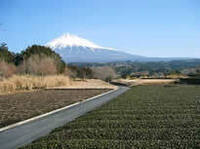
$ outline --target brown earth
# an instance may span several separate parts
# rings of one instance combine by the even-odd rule
[[[114,82],[118,82],[122,84],[125,84],[129,86],[145,85],[156,85],[169,84],[174,83],[178,80],[176,79],[131,79],[133,80],[129,79],[131,80],[127,79],[120,79],[112,81]]]
[[[79,90],[73,89],[75,90],[41,90],[30,92],[13,94],[9,95],[0,95],[0,128],[20,121],[25,120],[32,117],[46,113],[51,111],[71,104],[81,100],[89,98],[107,91],[110,89],[105,89],[99,90],[95,89],[91,90]]]

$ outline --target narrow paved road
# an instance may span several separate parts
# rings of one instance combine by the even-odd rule
[[[14,149],[29,143],[38,138],[46,135],[54,129],[58,127],[62,126],[68,122],[69,122],[82,115],[102,105],[116,97],[123,93],[129,89],[128,87],[119,87],[119,89],[115,91],[100,97],[95,98],[95,99],[83,101],[81,103],[64,110],[55,113],[36,120],[30,122],[2,132],[0,132],[0,149]]]

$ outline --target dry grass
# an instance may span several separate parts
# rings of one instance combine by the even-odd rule
[[[174,79],[187,78],[189,77],[187,75],[179,74],[170,74],[172,75],[168,75],[167,78]]]
[[[163,84],[170,84],[175,82],[176,81],[178,80],[174,79],[136,79],[134,83],[137,85],[153,85],[160,84],[158,85]]]
[[[90,88],[95,89],[116,89],[117,87],[117,86],[112,85],[104,81],[97,79],[87,79],[83,80],[79,79],[75,79],[71,84],[70,86],[64,86],[49,88],[52,89],[56,89],[54,88],[60,89],[58,88],[67,89],[86,89]]]
[[[64,86],[69,86],[71,83],[71,81],[69,77],[62,75],[43,76],[38,76],[24,75],[15,75],[11,77],[6,79],[2,79],[0,82],[0,94],[3,94],[14,93],[18,91],[32,90],[35,89],[42,89],[51,87]]]
[[[177,81],[177,79],[135,79],[131,80],[125,79],[117,79],[119,80],[114,80],[114,82],[117,82],[129,85],[130,86],[145,85],[156,85],[165,84],[169,84],[173,83]]]

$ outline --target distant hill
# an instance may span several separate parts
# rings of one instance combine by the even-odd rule
[[[160,73],[168,74],[173,73],[178,73],[189,74],[193,73],[195,74],[197,69],[199,69],[200,71],[200,59],[190,59],[186,60],[177,60],[171,61],[153,62],[137,62],[127,61],[103,63],[71,63],[68,65],[76,65],[82,67],[86,67],[84,66],[91,67],[106,66],[110,66],[116,70],[116,72],[122,76],[125,75],[129,75],[135,72],[144,72],[148,71],[150,75]]]
[[[130,61],[147,62],[164,61],[179,60],[183,58],[158,58],[148,57],[137,55],[130,54],[116,49],[103,47],[95,44],[94,43],[87,40],[74,35],[66,34],[53,40],[45,45],[51,48],[58,53],[62,57],[64,61],[68,63],[75,62],[81,62],[96,63],[94,62],[101,63],[119,61]]]

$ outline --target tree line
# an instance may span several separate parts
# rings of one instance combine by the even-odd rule
[[[121,61],[105,63],[72,63],[83,67],[85,66],[90,67],[101,67],[108,66],[113,68],[117,74],[123,78],[139,76],[140,77],[144,76],[151,77],[165,77],[171,75],[193,75],[200,74],[200,59],[188,59],[184,60],[177,60],[165,62],[166,61],[154,62],[147,62],[127,61]]]
[[[68,66],[62,59],[59,54],[52,50],[51,48],[39,45],[33,45],[28,47],[24,50],[19,53],[15,53],[10,51],[6,43],[2,43],[0,46],[0,77],[9,77],[13,75],[14,74],[19,74],[40,75],[51,75],[64,74],[69,76],[72,78],[80,78],[84,79],[91,78],[96,78],[101,79],[106,81],[110,81],[115,75],[115,74],[114,70],[110,67],[90,67],[84,66],[70,65]]]

